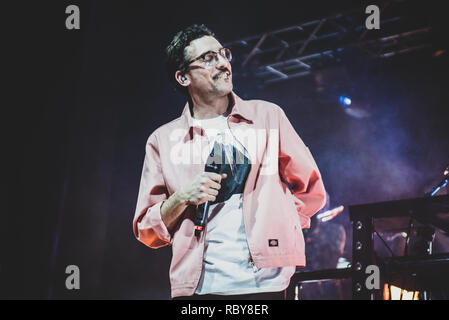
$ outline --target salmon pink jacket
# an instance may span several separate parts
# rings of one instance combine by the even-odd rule
[[[242,100],[235,93],[231,93],[232,110],[227,118],[230,131],[246,150],[250,156],[251,166],[243,192],[243,218],[250,255],[257,268],[291,266],[305,266],[305,246],[302,228],[310,228],[310,218],[325,205],[325,190],[319,170],[308,148],[298,135],[281,108],[275,104],[260,100]],[[194,235],[194,222],[197,206],[190,205],[185,209],[173,231],[169,232],[161,218],[161,206],[166,199],[180,188],[193,180],[196,175],[204,172],[205,164],[210,151],[208,138],[203,130],[194,123],[189,103],[187,103],[180,117],[156,129],[148,138],[135,215],[133,221],[133,230],[137,239],[151,248],[158,248],[167,245],[172,245],[172,258],[170,268],[171,297],[193,295],[201,277],[207,225],[199,238]]]

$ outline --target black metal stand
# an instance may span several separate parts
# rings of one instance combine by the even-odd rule
[[[374,256],[373,245],[373,221],[372,217],[368,217],[355,213],[353,216],[353,231],[352,270],[353,274],[352,283],[353,299],[358,300],[368,300],[366,299],[374,300],[373,293],[366,287],[366,281],[369,274],[366,273],[366,270],[369,265],[375,265],[376,263]]]
[[[380,289],[369,289],[366,284],[366,280],[371,275],[365,271],[368,265],[374,265],[378,267],[384,277],[390,278],[389,270],[385,266],[386,260],[376,259],[373,244],[374,227],[373,220],[377,218],[410,217],[424,225],[417,228],[417,234],[416,241],[413,248],[408,248],[415,262],[423,261],[426,259],[434,259],[430,255],[432,252],[432,244],[435,228],[436,227],[448,232],[447,228],[448,224],[447,219],[443,219],[435,213],[442,212],[448,212],[449,196],[445,195],[436,197],[409,199],[353,206],[349,206],[350,214],[350,218],[353,225],[353,246],[352,250],[353,260],[352,269],[353,275],[352,279],[353,299],[359,300],[362,299],[376,299],[381,293]],[[430,293],[424,283],[421,283],[421,290],[425,290],[425,295],[429,297]],[[426,272],[434,272],[435,265],[432,265],[433,269],[431,268]],[[442,278],[446,279],[448,276],[443,273]],[[444,263],[449,262],[444,259]],[[400,267],[401,263],[396,266]],[[416,274],[412,272],[411,275]],[[442,261],[436,260],[441,263]]]
[[[287,299],[295,299],[295,288],[302,283],[352,278],[352,295],[354,300],[370,300],[382,298],[382,287],[370,289],[367,285],[367,280],[371,273],[366,271],[370,264],[379,268],[382,281],[407,278],[408,289],[419,290],[422,294],[421,299],[448,299],[449,277],[449,253],[432,254],[432,245],[435,227],[449,234],[449,195],[442,196],[410,199],[359,205],[349,206],[350,216],[353,228],[352,264],[350,268],[321,270],[309,272],[298,272],[292,277],[290,285],[287,289]],[[386,258],[381,259],[377,258],[374,249],[374,232],[374,219],[391,217],[410,217],[422,224],[417,229],[417,243],[410,247],[409,256]]]

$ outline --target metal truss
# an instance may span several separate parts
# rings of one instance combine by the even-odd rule
[[[340,63],[344,51],[353,48],[357,49],[373,58],[383,59],[421,49],[430,45],[430,34],[431,28],[425,21],[411,18],[402,12],[401,7],[405,6],[407,2],[387,1],[380,8],[380,30],[366,30],[365,21],[368,16],[365,12],[365,8],[359,8],[327,17],[318,19],[234,41],[225,44],[225,46],[231,48],[236,59],[233,64],[234,76],[241,77],[255,77],[264,85],[305,76],[317,71]]]

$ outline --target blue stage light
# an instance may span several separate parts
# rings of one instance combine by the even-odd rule
[[[339,98],[339,101],[342,106],[347,107],[351,105],[352,101],[350,97],[343,95],[342,94]]]

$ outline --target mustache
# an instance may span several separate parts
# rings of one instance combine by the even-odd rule
[[[221,74],[229,72],[227,73],[231,74],[230,69],[229,71],[226,67],[225,69],[223,69],[218,72],[213,77],[213,79],[217,79]]]

